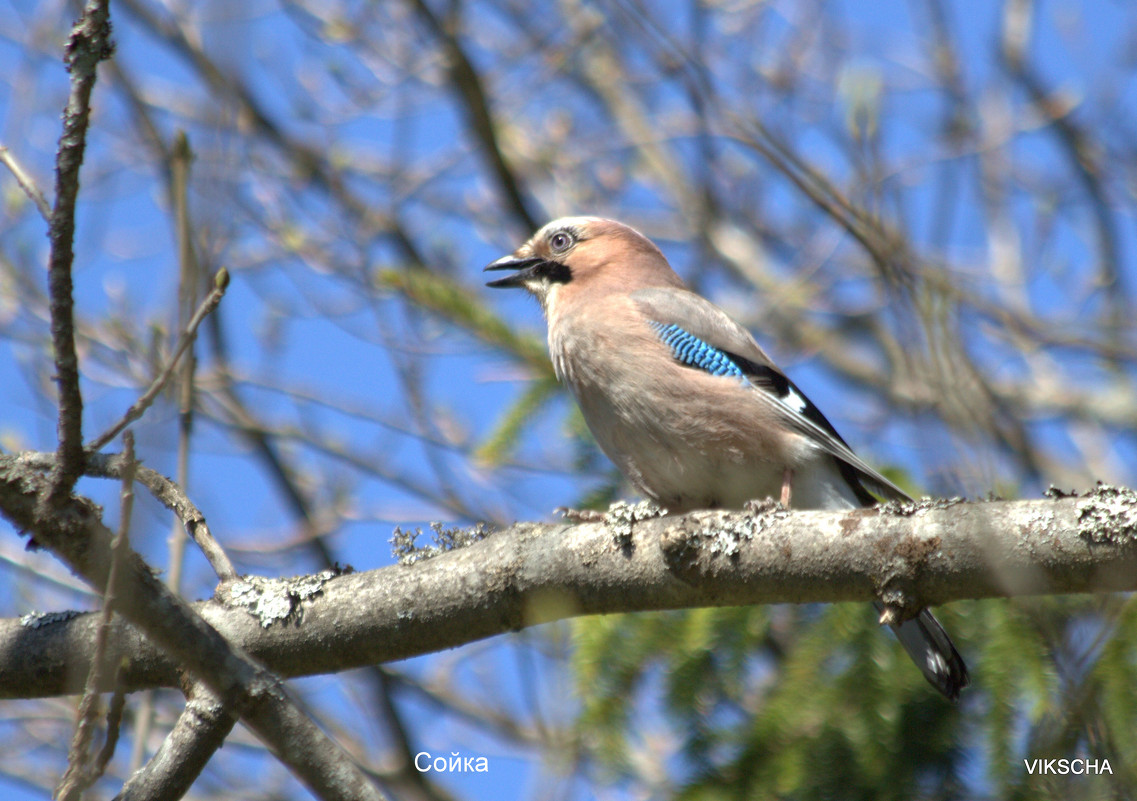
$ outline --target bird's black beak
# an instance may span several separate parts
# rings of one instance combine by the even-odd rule
[[[523,286],[526,281],[534,276],[536,268],[545,261],[538,257],[530,257],[520,258],[511,254],[498,259],[485,266],[484,271],[507,270],[517,270],[514,274],[506,276],[502,278],[487,282],[486,286],[496,288],[506,288]]]

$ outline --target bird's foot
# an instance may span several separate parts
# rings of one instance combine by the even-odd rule
[[[585,523],[604,522],[606,513],[595,510],[585,509],[581,510],[564,507],[557,507],[552,513],[559,515],[567,521],[575,523]]]

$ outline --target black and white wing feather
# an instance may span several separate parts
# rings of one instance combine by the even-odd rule
[[[677,360],[693,368],[722,376],[737,376],[759,390],[755,395],[759,402],[766,404],[777,420],[793,431],[809,438],[825,451],[837,459],[844,475],[863,503],[870,504],[873,499],[866,494],[862,485],[888,499],[909,500],[906,493],[858,457],[816,406],[772,361],[747,331],[711,302],[689,291],[671,288],[651,288],[633,292],[631,296]]]

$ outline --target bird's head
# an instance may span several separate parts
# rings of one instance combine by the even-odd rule
[[[547,314],[564,293],[574,294],[590,287],[627,291],[648,286],[683,286],[659,249],[635,229],[613,220],[594,217],[564,217],[548,223],[512,253],[494,261],[485,267],[485,271],[514,270],[510,275],[488,282],[487,286],[497,288],[521,287],[534,294]]]

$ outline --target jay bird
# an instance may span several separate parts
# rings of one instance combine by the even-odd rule
[[[775,498],[796,508],[834,510],[871,506],[877,502],[871,491],[889,499],[910,500],[902,490],[855,455],[825,417],[767,355],[747,331],[714,304],[688,289],[657,247],[639,232],[614,220],[589,217],[567,217],[547,223],[516,251],[487,265],[486,270],[513,270],[513,274],[487,283],[491,287],[523,287],[538,299],[547,321],[549,351],[557,377],[570,388],[598,444],[639,491],[672,514],[706,508],[741,508],[750,499]],[[931,684],[952,701],[969,682],[968,670],[942,626],[926,608],[915,617],[892,626],[904,648]]]

